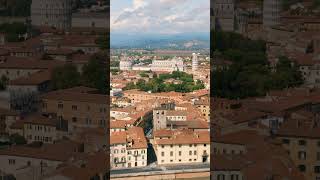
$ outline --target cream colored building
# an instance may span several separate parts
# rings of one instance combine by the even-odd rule
[[[67,30],[71,28],[72,22],[72,0],[32,0],[31,9],[31,16],[32,24],[36,26],[41,26],[56,27],[54,28],[60,29]]]
[[[147,141],[142,128],[133,126],[135,127],[128,128],[126,131],[114,132],[110,133],[110,160],[111,168],[126,168],[139,167],[143,167],[147,166]]]
[[[42,113],[54,114],[57,116],[58,120],[62,120],[68,124],[68,130],[72,131],[79,127],[86,127],[91,128],[100,127],[105,128],[107,124],[106,120],[108,116],[107,112],[108,104],[108,100],[106,95],[92,93],[90,92],[95,90],[95,89],[84,87],[77,87],[69,89],[54,91],[50,92],[42,96]]]
[[[189,130],[166,130],[162,129],[154,132],[154,140],[153,144],[157,158],[158,165],[170,164],[203,163],[210,163],[210,133],[207,131],[198,132],[194,132]]]
[[[303,173],[306,179],[319,179],[320,177],[320,133],[319,135],[320,130],[319,126],[315,124],[316,122],[315,120],[307,118],[306,119],[302,118],[298,118],[296,119],[290,119],[284,122],[280,129],[277,133],[277,139],[282,143],[282,147],[285,148],[290,157],[301,173]]]
[[[37,115],[31,115],[24,119],[23,134],[28,143],[37,142],[50,143],[54,143],[57,139],[57,130],[56,128],[58,124],[57,123],[56,119],[55,119],[48,117],[43,116],[39,114],[35,114]]]

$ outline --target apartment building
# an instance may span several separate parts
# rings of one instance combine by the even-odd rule
[[[142,167],[147,166],[147,141],[142,128],[140,127],[131,127],[124,131],[112,132],[110,135],[110,160],[111,168],[121,168]]]
[[[35,57],[31,58],[6,57],[0,64],[0,77],[3,76],[7,77],[10,80],[12,80],[23,77],[27,77],[36,72],[43,70],[51,69],[55,67],[64,65],[64,62],[52,60],[48,61],[44,60],[40,60]]]
[[[104,151],[99,151],[97,152],[91,153],[87,153],[71,162],[67,162],[62,164],[54,171],[48,175],[45,176],[41,179],[46,180],[62,180],[60,179],[69,180],[89,179],[96,180],[105,180],[110,179],[109,174],[108,153]]]
[[[58,29],[67,30],[71,28],[72,12],[72,1],[70,0],[48,1],[32,0],[31,11],[31,16],[32,24],[35,26],[43,26],[54,27]]]
[[[191,130],[167,130],[161,129],[163,130],[158,130],[154,132],[154,140],[153,144],[155,151],[157,157],[158,165],[171,164],[176,164],[197,163],[206,163],[210,162],[210,135],[208,131],[199,132],[195,132]]]
[[[123,168],[127,167],[126,161],[127,163],[127,132],[123,131],[119,131],[121,132],[111,132],[110,135],[110,162],[111,168]]]
[[[107,111],[108,103],[107,96],[102,94],[97,94],[95,89],[84,87],[76,87],[74,88],[49,92],[41,97],[42,101],[42,113],[55,114],[59,121],[63,121],[67,126],[69,131],[73,131],[78,127],[101,127],[106,128],[106,118],[110,115],[107,115]]]
[[[143,167],[147,165],[147,147],[148,149],[147,141],[144,134],[143,128],[139,127],[132,127],[127,130],[129,138],[126,140],[128,140],[127,145],[128,156],[127,161],[128,159],[127,166],[128,167]]]
[[[111,120],[110,123],[110,133],[115,132],[125,131],[126,129],[126,121],[120,120]]]
[[[221,135],[218,134],[211,137],[212,144],[211,158],[212,156],[211,172],[213,175],[213,179],[218,180],[239,179],[237,180],[252,179],[263,179],[261,180],[277,179],[304,180],[309,178],[305,177],[298,169],[295,163],[291,160],[290,156],[281,145],[279,141],[265,135],[261,135],[258,131],[252,130],[242,130],[237,132]]]
[[[210,103],[208,98],[204,98],[206,99],[201,99],[194,102],[194,106],[201,112],[202,116],[203,116],[208,120],[206,121],[210,121]]]
[[[142,91],[136,90],[130,90],[122,92],[124,95],[122,96],[129,98],[133,104],[138,102],[150,100],[154,99],[155,100],[161,99],[165,99],[177,101],[182,101],[183,95],[182,93],[174,92],[156,93],[150,93]]]
[[[33,146],[13,146],[0,150],[0,162],[1,160],[0,168],[2,172],[13,175],[17,179],[30,179],[35,178],[37,179],[54,171],[61,164],[75,157],[81,153],[81,146],[77,143],[70,141],[61,141],[55,144],[45,144],[41,146],[37,147]]]
[[[319,120],[315,117],[303,117],[292,117],[284,122],[280,129],[276,134],[278,140],[282,142],[282,145],[286,150],[288,154],[301,173],[303,173],[306,179],[320,179],[320,136],[319,131],[320,133]]]
[[[56,119],[51,117],[49,117],[39,114],[31,114],[21,120],[25,121],[23,123],[23,134],[28,143],[37,142],[49,143],[53,143],[58,139],[57,130],[58,123]]]

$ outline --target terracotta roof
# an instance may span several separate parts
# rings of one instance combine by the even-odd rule
[[[106,95],[101,94],[97,94],[81,92],[74,91],[73,89],[67,89],[63,90],[59,90],[50,92],[42,96],[41,95],[42,99],[53,100],[67,101],[84,102],[102,104],[107,104],[108,100]]]
[[[33,147],[25,145],[21,146],[20,145],[14,146],[12,146],[6,149],[0,149],[0,155],[14,156],[21,157],[26,157],[40,159],[45,159],[55,161],[62,161],[62,162],[66,161],[76,154],[78,154],[79,153],[74,151],[79,147],[79,144],[75,143],[71,141],[61,141],[54,144],[44,144],[40,147]]]
[[[21,117],[24,122],[24,124],[32,124],[43,125],[56,127],[57,125],[57,119],[52,118],[48,117],[45,116],[41,114],[35,113],[36,114],[32,114],[25,116],[27,117]]]
[[[189,130],[174,130],[172,135],[171,138],[167,139],[159,139],[155,140],[155,143],[159,145],[182,144],[203,144],[210,143],[210,138],[209,131],[202,131],[196,132]]]
[[[129,142],[132,142],[132,146],[130,147],[126,147],[129,149],[140,149],[147,148],[147,142],[146,138],[144,134],[143,128],[134,126],[127,130],[127,134],[128,136]]]
[[[112,132],[110,135],[110,144],[126,144],[127,142],[127,132],[125,131],[122,131],[118,132]]]
[[[289,137],[293,137],[316,138],[320,138],[320,128],[319,124],[316,123],[315,118],[309,119],[310,118],[303,119],[305,118],[299,118],[295,119],[291,118],[291,119],[286,120],[281,126],[279,130],[278,130],[276,134],[279,136]]]
[[[174,132],[172,130],[164,129],[159,129],[161,130],[157,130],[153,132],[153,135],[156,137],[171,137],[172,136]]]
[[[56,171],[45,177],[47,177],[64,176],[75,180],[86,180],[90,179],[97,174],[103,173],[101,174],[107,173],[107,172],[109,168],[109,156],[106,152],[100,151],[92,154],[86,154],[82,156],[84,157],[77,158],[70,162],[67,162],[59,166]]]
[[[51,69],[55,67],[64,65],[65,63],[61,61],[51,60],[43,60],[27,58],[9,57],[4,61],[0,62],[0,68],[3,69]]]
[[[125,129],[126,125],[126,121],[120,120],[113,120],[111,121],[110,122],[110,129],[116,128],[120,128]]]
[[[41,70],[43,71],[36,72],[28,76],[21,77],[17,79],[15,79],[9,82],[9,85],[39,85],[43,83],[47,82],[51,80],[51,71],[49,70]]]

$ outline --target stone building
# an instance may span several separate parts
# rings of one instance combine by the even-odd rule
[[[280,20],[281,3],[280,0],[265,0],[263,4],[263,25],[265,28],[277,25],[279,24]]]
[[[219,29],[225,31],[234,31],[235,17],[235,4],[234,0],[215,0],[213,6],[214,6],[213,11],[214,20],[215,24],[215,29]]]
[[[37,26],[45,26],[54,27],[58,29],[67,30],[71,28],[72,22],[72,1],[70,0],[33,0],[31,6],[31,17],[32,25]]]

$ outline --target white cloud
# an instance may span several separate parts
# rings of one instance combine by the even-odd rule
[[[112,11],[112,3],[116,3],[120,0],[111,0],[111,32],[122,32],[167,33],[197,32],[209,32],[210,22],[210,4],[209,0],[132,0],[132,7],[124,7],[123,10],[118,12]]]

